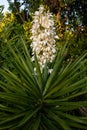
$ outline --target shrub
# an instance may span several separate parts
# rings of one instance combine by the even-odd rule
[[[65,56],[66,49],[66,45],[59,51],[58,52],[54,61],[52,62],[51,67],[53,67],[53,70],[51,74],[49,74],[48,69],[46,64],[43,70],[43,73],[41,73],[37,57],[35,57],[35,62],[32,62],[31,59],[29,51],[26,46],[25,40],[24,42],[22,38],[21,45],[23,42],[23,48],[24,52],[22,53],[16,49],[16,51],[10,46],[9,45],[12,57],[13,55],[13,59],[12,63],[16,71],[16,73],[9,70],[5,68],[6,69],[0,69],[0,71],[1,75],[5,78],[4,82],[0,81],[0,90],[1,88],[0,96],[0,129],[3,130],[12,129],[25,130],[23,129],[30,130],[56,130],[60,129],[69,130],[73,129],[74,130],[79,128],[84,130],[87,129],[87,118],[77,114],[76,112],[80,108],[84,106],[87,106],[87,102],[86,101],[82,101],[79,97],[85,95],[83,94],[87,94],[87,77],[82,77],[81,79],[81,76],[87,69],[85,66],[82,70],[81,68],[83,63],[84,65],[86,61],[84,58],[87,54],[82,55],[72,63],[70,62],[66,65],[63,64]],[[36,72],[34,71],[34,67],[36,67]]]
[[[69,130],[82,129],[87,130],[87,117],[82,116],[79,110],[83,107],[87,107],[87,102],[85,98],[83,99],[87,93],[87,78],[85,74],[87,71],[86,65],[87,61],[85,57],[87,56],[86,52],[80,56],[74,61],[66,62],[65,58],[67,51],[67,45],[62,46],[64,47],[57,48],[55,38],[59,38],[56,35],[53,18],[52,14],[47,11],[47,14],[44,9],[41,5],[38,12],[37,10],[35,13],[31,31],[33,35],[29,38],[32,40],[30,47],[32,48],[30,50],[28,49],[26,41],[24,38],[15,36],[13,39],[14,34],[8,41],[7,48],[9,52],[9,62],[13,68],[3,66],[0,70],[0,76],[4,78],[0,80],[0,130],[57,130]],[[49,57],[54,56],[51,58]]]
[[[4,27],[2,28],[1,26],[0,38],[0,67],[4,66],[5,67],[9,66],[10,68],[9,59],[9,54],[8,45],[7,45],[10,40],[15,38],[16,39],[14,43],[9,43],[13,46],[14,45],[16,45],[17,48],[20,48],[21,44],[20,46],[19,39],[21,38],[17,38],[17,35],[23,35],[24,33],[23,27],[19,24],[15,21],[17,20],[15,20],[11,22],[9,19],[9,16],[8,18],[6,17],[8,19],[3,19],[5,20],[0,23],[2,23],[4,22]],[[3,24],[1,24],[0,24],[1,25]]]

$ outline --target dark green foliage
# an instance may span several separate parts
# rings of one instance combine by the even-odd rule
[[[71,38],[70,38],[68,42],[69,44],[68,43],[69,49],[68,55],[70,60],[74,60],[79,56],[85,51],[87,50],[87,34],[85,34],[87,33],[76,36],[75,35]]]
[[[3,17],[3,12],[4,6],[0,6],[0,23]]]
[[[11,12],[15,14],[16,18],[18,21],[18,23],[23,23],[24,21],[28,21],[28,19],[32,16],[30,16],[32,12],[35,12],[38,8],[40,4],[43,4],[43,0],[33,0],[35,1],[31,0],[25,0],[19,1],[21,0],[17,0],[11,1],[13,0],[7,0],[9,4],[9,9]]]
[[[24,31],[21,25],[16,22],[12,22],[14,23],[11,23],[7,25],[4,27],[2,32],[0,32],[0,67],[3,67],[1,66],[5,67],[9,66],[10,67],[9,57],[10,53],[9,55],[8,45],[7,44],[9,43],[10,39],[12,39],[13,38],[14,39],[13,37],[17,37],[17,38],[15,38],[16,39],[14,43],[12,42],[10,43],[13,47],[14,45],[18,48],[22,47],[21,46],[19,38],[18,38],[17,35],[21,35],[20,36],[24,34]]]
[[[87,61],[86,62],[85,58],[87,55],[87,53],[86,53],[82,55],[72,63],[71,62],[66,65],[62,63],[64,63],[65,54],[66,50],[66,46],[63,47],[57,54],[55,60],[53,64],[53,71],[50,75],[48,72],[47,65],[45,67],[42,74],[40,71],[39,66],[37,59],[37,57],[35,57],[36,59],[35,63],[31,62],[31,59],[29,51],[26,46],[26,42],[21,38],[20,43],[22,44],[23,50],[24,51],[19,51],[15,45],[15,49],[12,48],[9,43],[9,47],[12,57],[8,58],[11,62],[11,58],[13,59],[12,63],[15,69],[15,72],[11,72],[9,69],[3,68],[5,69],[0,69],[0,74],[5,78],[4,82],[0,81],[0,130],[54,130],[73,130],[82,129],[87,130],[87,117],[83,117],[75,111],[79,111],[79,108],[87,106],[87,102],[85,99],[83,100],[78,97],[84,96],[87,92],[87,78],[86,76],[80,77],[87,71],[86,67],[82,68],[83,64],[84,66]],[[36,67],[36,72],[34,72],[34,67]]]

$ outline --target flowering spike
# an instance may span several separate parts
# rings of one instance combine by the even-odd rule
[[[46,13],[44,6],[40,6],[38,11],[36,11],[33,17],[32,25],[32,29],[31,30],[32,36],[30,38],[32,41],[31,45],[32,51],[32,61],[34,61],[35,60],[34,55],[34,51],[36,54],[37,58],[40,65],[41,73],[46,63],[47,62],[51,63],[53,60],[55,56],[56,50],[56,46],[55,41],[56,43],[55,39],[59,36],[56,35],[54,24],[53,17],[52,12],[51,14],[48,10]],[[47,71],[50,72],[52,72],[52,68],[51,71]]]

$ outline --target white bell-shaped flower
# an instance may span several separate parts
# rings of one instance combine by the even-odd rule
[[[32,41],[31,45],[32,51],[32,61],[36,60],[34,58],[34,53],[35,51],[38,61],[38,62],[40,65],[41,73],[46,63],[47,62],[51,63],[53,60],[55,56],[56,50],[56,42],[55,44],[56,40],[54,39],[58,39],[58,35],[57,37],[55,30],[53,17],[52,12],[51,14],[48,10],[46,13],[44,6],[40,6],[38,10],[38,11],[35,12],[33,17],[32,26],[32,27],[31,31],[32,35],[30,38]],[[52,68],[48,68],[50,70],[47,72],[51,73],[52,72]]]

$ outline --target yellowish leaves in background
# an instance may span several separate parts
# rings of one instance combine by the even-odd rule
[[[4,16],[1,22],[0,23],[0,32],[2,32],[4,27],[7,26],[7,25],[15,20],[15,17],[13,13],[11,13],[7,12]]]

